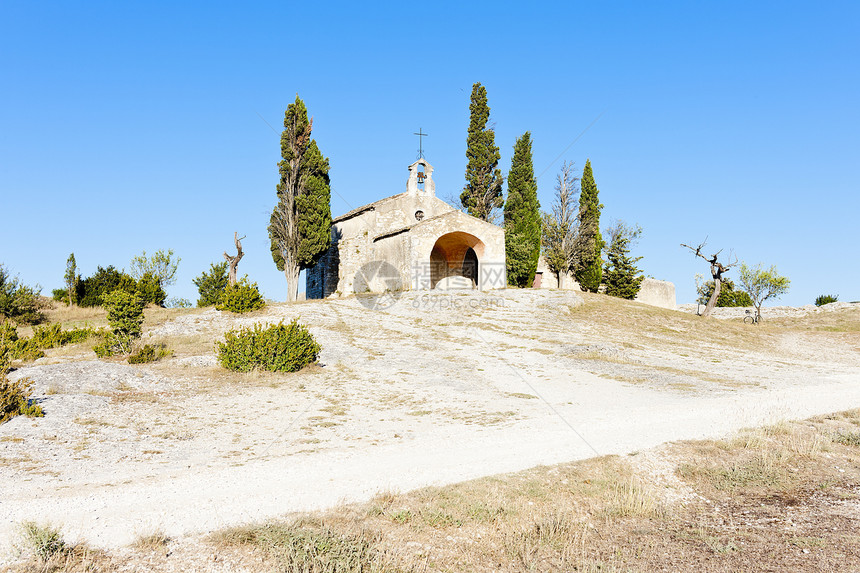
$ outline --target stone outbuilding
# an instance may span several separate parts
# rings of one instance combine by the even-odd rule
[[[353,210],[332,220],[332,244],[316,265],[306,272],[306,293],[308,299],[368,292],[379,293],[389,291],[463,288],[485,290],[506,287],[504,229],[459,211],[436,197],[432,166],[423,158],[410,165],[406,191]]]

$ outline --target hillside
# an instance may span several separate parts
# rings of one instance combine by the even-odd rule
[[[46,415],[40,419],[17,418],[0,426],[0,482],[4,483],[0,515],[0,542],[11,542],[17,522],[49,519],[69,538],[108,548],[125,545],[154,530],[176,539],[286,514],[369,500],[379,492],[404,491],[582,459],[641,451],[672,441],[723,437],[740,429],[860,407],[860,304],[748,326],[737,320],[710,320],[597,295],[556,291],[510,290],[481,295],[405,293],[397,299],[354,298],[273,305],[247,317],[207,309],[152,312],[147,319],[145,338],[168,343],[176,356],[153,365],[131,366],[120,362],[98,361],[85,346],[50,351],[47,357],[12,374],[32,378]],[[228,329],[257,322],[288,321],[296,317],[308,325],[323,347],[320,364],[293,375],[231,374],[216,365],[213,344]],[[102,320],[97,313],[84,317],[66,313],[65,322]]]

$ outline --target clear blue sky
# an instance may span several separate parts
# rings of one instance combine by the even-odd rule
[[[775,264],[793,283],[782,302],[801,306],[823,292],[858,301],[858,152],[860,148],[860,7],[857,3],[727,2],[718,3],[566,2],[533,7],[523,2],[415,4],[391,3],[36,3],[0,2],[0,261],[27,284],[40,283],[46,292],[61,286],[66,258],[74,251],[81,271],[89,276],[98,265],[124,267],[143,249],[173,248],[183,261],[170,295],[197,300],[192,280],[231,247],[233,230],[247,236],[241,270],[259,283],[267,298],[285,299],[285,280],[271,262],[266,226],[275,198],[280,134],[285,107],[299,94],[314,117],[314,135],[331,165],[334,215],[406,189],[407,165],[416,159],[418,127],[430,134],[424,143],[440,196],[458,195],[464,180],[469,94],[474,81],[486,85],[506,174],[516,136],[531,130],[541,205],[549,208],[560,162],[591,159],[602,202],[604,227],[613,217],[643,226],[644,235],[636,251],[647,274],[676,283],[679,304],[694,300],[694,275],[708,269],[678,244],[702,242],[751,263]]]

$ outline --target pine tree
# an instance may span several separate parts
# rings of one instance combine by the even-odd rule
[[[496,212],[503,204],[502,189],[503,179],[498,164],[500,157],[499,148],[495,145],[493,128],[487,126],[491,110],[488,105],[486,88],[478,82],[473,85],[470,107],[470,122],[468,130],[466,155],[468,160],[465,177],[466,184],[460,197],[461,203],[469,214],[483,220],[492,222]]]
[[[508,193],[504,208],[505,239],[508,283],[513,286],[526,287],[531,285],[534,278],[540,252],[542,223],[540,213],[540,207],[537,196],[537,184],[534,174],[530,133],[526,133],[516,140],[511,168],[508,179]]]
[[[306,106],[297,95],[295,102],[289,105],[285,113],[284,128],[281,138],[281,151],[282,159],[279,163],[280,180],[277,186],[278,202],[271,215],[269,229],[273,259],[278,269],[284,271],[288,285],[288,301],[296,300],[298,293],[298,281],[300,270],[312,267],[331,244],[331,225],[329,163],[311,137],[313,121],[308,119]]]
[[[578,218],[579,228],[574,268],[575,277],[584,291],[597,292],[601,283],[603,262],[601,256],[604,243],[600,233],[599,219],[602,206],[599,202],[598,195],[599,191],[594,180],[590,160],[586,160],[581,182],[580,207]]]
[[[227,270],[228,264],[227,260],[220,263],[211,263],[209,272],[204,272],[193,280],[193,284],[198,287],[199,297],[197,304],[198,308],[218,304],[229,283]]]
[[[630,300],[634,299],[639,291],[643,277],[640,270],[635,265],[642,257],[630,258],[630,249],[632,245],[641,234],[641,227],[629,227],[622,222],[618,222],[613,226],[606,230],[609,237],[609,246],[607,250],[607,261],[603,274],[603,279],[606,286],[606,294]]]

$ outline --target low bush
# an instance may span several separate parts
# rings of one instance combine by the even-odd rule
[[[29,417],[39,417],[44,416],[41,407],[31,402],[28,397],[32,389],[32,381],[26,377],[15,381],[9,380],[7,376],[11,360],[10,349],[4,342],[0,340],[0,424],[19,415],[25,415]]]
[[[44,357],[45,355],[44,351],[37,346],[32,340],[31,338],[21,338],[14,343],[11,347],[11,357],[26,362],[31,362]]]
[[[221,365],[229,370],[247,372],[256,369],[285,372],[295,372],[317,360],[321,348],[307,328],[294,320],[286,326],[282,322],[277,325],[266,328],[259,324],[237,331],[232,330],[225,333],[225,342],[216,342],[216,347]]]
[[[0,323],[0,347],[10,361],[13,359],[19,359],[27,362],[35,360],[45,355],[30,338],[19,338],[17,331],[14,325],[8,322]]]
[[[235,313],[244,313],[259,309],[266,305],[259,290],[257,283],[250,283],[246,276],[236,284],[226,288],[220,300],[216,305],[217,310],[234,312]]]
[[[15,381],[10,381],[5,374],[0,377],[0,424],[1,424],[19,415],[24,415],[30,417],[41,417],[44,415],[40,406],[31,402],[28,397],[32,390],[32,381],[26,377]]]
[[[112,355],[130,353],[133,341],[140,337],[144,318],[143,313],[145,303],[137,293],[129,293],[123,290],[116,290],[103,297],[103,304],[107,311],[107,319],[112,331],[104,337],[103,342],[92,349],[98,357],[102,358]]]
[[[43,349],[55,348],[69,344],[73,344],[85,341],[89,338],[96,335],[96,331],[91,328],[73,328],[69,330],[62,330],[60,323],[55,323],[50,325],[35,327],[33,335],[31,338],[33,342],[38,348]]]
[[[30,337],[19,338],[16,328],[10,323],[0,323],[0,343],[8,347],[11,359],[18,359],[28,362],[45,356],[43,350],[81,342],[85,341],[91,337],[98,336],[99,332],[91,328],[75,328],[63,331],[59,323],[34,327],[34,334]]]
[[[146,344],[128,357],[128,364],[138,364],[155,362],[166,357],[172,356],[173,351],[168,349],[164,343],[154,344],[155,345]]]
[[[197,304],[198,307],[204,307],[219,304],[221,299],[228,284],[227,261],[217,264],[211,264],[209,272],[204,272],[192,281],[198,287],[199,297]]]
[[[838,295],[832,295],[826,294],[828,295],[821,295],[816,298],[814,304],[819,307],[824,305],[838,301]]]
[[[10,276],[5,267],[0,263],[0,319],[6,319],[13,320],[20,324],[37,324],[45,320],[45,315],[41,312],[42,306],[39,295],[42,288],[38,286],[32,287],[22,284],[18,278]]]

